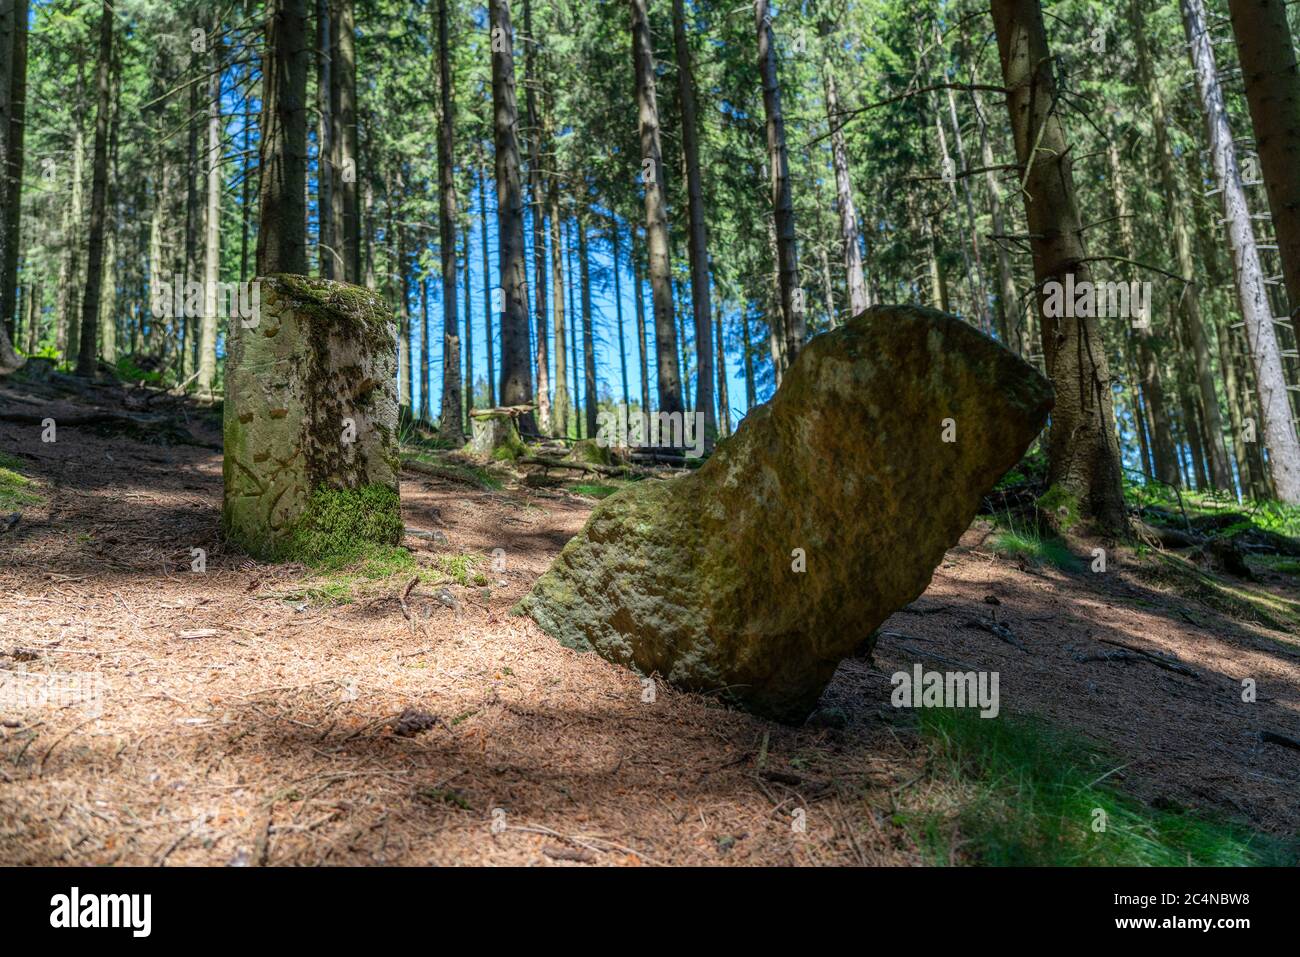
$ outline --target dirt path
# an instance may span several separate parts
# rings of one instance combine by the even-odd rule
[[[47,498],[0,540],[0,666],[30,675],[92,674],[106,685],[100,713],[80,703],[0,709],[0,864],[431,864],[911,864],[920,860],[914,844],[888,813],[922,778],[924,758],[889,702],[889,673],[913,664],[999,670],[1003,713],[1039,714],[1103,742],[1124,762],[1113,778],[1140,797],[1228,814],[1280,834],[1300,830],[1300,753],[1258,741],[1262,728],[1300,737],[1300,644],[1295,636],[1236,621],[1160,592],[1115,565],[1105,576],[1028,570],[986,551],[976,530],[951,552],[924,597],[884,626],[874,662],[846,660],[823,702],[848,717],[845,727],[783,728],[658,684],[651,702],[637,677],[596,657],[569,652],[508,610],[585,520],[590,500],[518,487],[490,493],[411,474],[402,487],[407,524],[443,534],[426,555],[506,553],[507,567],[484,587],[448,586],[454,609],[423,584],[401,604],[399,582],[340,606],[303,598],[310,576],[300,567],[260,565],[222,551],[219,539],[220,453],[203,448],[153,446],[68,428],[46,445],[35,427],[0,424],[0,450],[17,458]],[[1076,661],[1110,649],[1104,638],[1176,657],[1195,678],[1140,660]],[[433,715],[432,727],[407,737],[394,732],[394,719],[409,708]],[[1015,644],[966,623],[992,617],[1010,629]],[[206,573],[191,572],[191,548],[206,549]],[[1242,677],[1259,685],[1255,704],[1241,701]]]

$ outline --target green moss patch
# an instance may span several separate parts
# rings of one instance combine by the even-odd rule
[[[38,505],[44,498],[35,491],[36,485],[18,471],[24,465],[16,458],[0,453],[0,510],[9,511],[23,506]]]
[[[377,556],[379,561],[392,560],[391,553],[382,551],[386,547],[393,549],[401,543],[404,527],[401,517],[398,493],[387,486],[372,484],[358,489],[318,489],[310,498],[305,509],[281,549],[279,558],[299,560],[316,567],[338,568]]]
[[[483,560],[480,556],[464,554],[456,555],[437,555],[434,560],[434,571],[439,574],[442,583],[449,582],[465,586],[485,586],[488,582],[487,577],[479,568]]]
[[[1039,498],[1037,505],[1040,511],[1051,516],[1061,532],[1067,533],[1080,523],[1080,507],[1077,495],[1058,484],[1052,486]]]
[[[567,486],[569,491],[579,495],[600,499],[606,498],[619,490],[616,486],[594,483],[577,483]]]

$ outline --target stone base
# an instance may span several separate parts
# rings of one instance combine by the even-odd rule
[[[402,532],[398,486],[400,465],[397,442],[396,325],[390,309],[371,291],[339,282],[286,275],[260,277],[260,307],[251,318],[231,320],[226,371],[223,526],[230,541],[263,559],[321,559],[369,544],[399,544]]]

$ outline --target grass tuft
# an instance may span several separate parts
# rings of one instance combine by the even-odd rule
[[[1020,718],[982,719],[967,710],[927,709],[918,712],[919,729],[929,754],[929,771],[942,784],[927,791],[928,809],[898,814],[930,862],[1018,866],[1234,866],[1295,864],[1296,845],[1231,824],[1180,811],[1153,808],[1103,783],[1119,767],[1092,747],[1036,721]]]
[[[1064,571],[1075,571],[1081,569],[1081,561],[1069,549],[1065,542],[1056,536],[1045,535],[1031,524],[1019,524],[1009,518],[1001,520],[1002,527],[989,540],[990,547],[998,554],[1008,557],[1023,559],[1035,565],[1051,565]]]

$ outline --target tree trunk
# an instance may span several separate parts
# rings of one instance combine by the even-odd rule
[[[651,411],[649,384],[649,374],[646,318],[644,306],[644,275],[638,240],[639,233],[634,225],[632,231],[632,255],[635,296],[635,315],[639,349],[639,364],[641,391],[641,409],[647,414]]]
[[[700,153],[695,84],[686,30],[683,0],[673,0],[673,24],[682,130],[682,143],[684,162],[686,167],[689,217],[689,250],[692,298],[696,348],[696,388],[694,408],[702,416],[705,449],[712,448],[718,428],[714,411],[712,322],[707,229],[700,166]]]
[[[550,208],[551,255],[552,271],[551,290],[555,372],[555,393],[550,426],[553,433],[563,437],[568,436],[568,414],[569,400],[566,363],[567,351],[565,346],[566,336],[564,256],[559,200],[560,187],[557,174],[553,174],[549,180],[548,196]]]
[[[334,245],[334,207],[333,193],[334,181],[333,118],[334,82],[330,59],[334,56],[334,28],[330,16],[330,0],[316,0],[316,110],[318,114],[316,129],[316,260],[322,278],[329,280],[334,277],[335,250]]]
[[[278,273],[307,274],[305,190],[306,182],[306,98],[308,56],[306,0],[270,0],[263,70],[263,109],[261,121],[259,206],[260,216],[256,253],[257,273],[262,276]]]
[[[76,371],[79,376],[94,376],[98,357],[97,347],[107,193],[107,166],[108,126],[111,107],[111,79],[113,36],[113,9],[108,0],[103,1],[101,15],[96,83],[97,108],[93,152],[92,191],[87,247],[87,274],[82,309],[79,352]]]
[[[1261,419],[1260,432],[1267,448],[1269,469],[1277,497],[1286,503],[1300,504],[1300,446],[1291,419],[1290,403],[1263,272],[1240,175],[1236,151],[1219,82],[1202,0],[1180,0],[1186,37],[1209,134],[1210,151],[1224,206],[1228,237],[1234,261],[1238,295],[1254,365]]]
[[[992,335],[992,322],[988,312],[982,256],[969,179],[963,174],[960,180],[968,227],[971,258],[968,264],[973,263],[972,280],[976,301],[973,305],[982,331],[987,335]],[[949,109],[949,116],[954,138],[958,170],[963,173],[969,168],[953,89],[949,87],[946,91]],[[954,193],[957,187],[953,184]]]
[[[584,397],[584,418],[587,437],[594,437],[597,429],[597,389],[594,326],[591,298],[590,262],[587,238],[587,210],[580,209],[577,216],[578,246],[582,310],[582,330]]]
[[[14,14],[12,51],[13,55],[6,105],[0,107],[0,114],[7,110],[7,133],[0,128],[0,172],[5,178],[1,185],[4,214],[0,220],[0,315],[12,341],[15,329],[18,255],[21,235],[20,229],[24,154],[27,75],[28,0],[11,0]],[[0,103],[6,99],[5,93],[0,92]],[[5,117],[0,116],[0,124],[5,124]]]
[[[731,435],[731,428],[727,376],[723,331],[721,303],[719,309],[715,310],[715,330],[717,349],[717,375],[720,417],[719,416],[720,435],[724,437]]]
[[[579,385],[579,370],[580,364],[577,340],[578,306],[575,288],[575,274],[572,261],[573,241],[571,236],[566,251],[566,262],[569,287],[569,330],[570,366],[572,370],[572,407],[574,415],[574,432],[578,437],[582,437],[582,418],[579,412],[581,401],[581,389]]]
[[[1044,284],[1050,281],[1064,283],[1071,273],[1076,281],[1091,281],[1082,229],[1075,198],[1069,147],[1058,115],[1053,60],[1049,52],[1039,0],[992,0],[991,4],[1018,162],[1025,168],[1024,198],[1037,283],[1045,365],[1056,392],[1048,443],[1052,508],[1074,512],[1104,535],[1126,535],[1128,527],[1121,480],[1120,451],[1115,433],[1107,358],[1097,319],[1046,315]]]
[[[539,123],[536,88],[539,81],[536,59],[537,39],[533,32],[531,0],[524,0],[525,92],[529,150],[529,198],[533,243],[535,321],[536,325],[536,397],[538,426],[544,432],[551,428],[548,357],[546,328],[547,310],[547,295],[544,200],[541,163],[543,131]]]
[[[647,12],[647,0],[630,0],[632,53],[635,79],[646,212],[646,236],[654,318],[659,411],[668,413],[681,412],[683,408],[674,309],[667,216],[667,204],[662,157],[653,50]]]
[[[630,408],[630,386],[628,378],[627,357],[621,290],[620,225],[616,217],[611,216],[610,223],[612,238],[612,269],[614,281],[614,291],[616,322],[618,329],[620,367],[624,407]]]
[[[779,282],[779,301],[785,338],[781,361],[787,368],[797,357],[806,336],[803,297],[800,287],[795,224],[783,113],[777,71],[777,61],[768,0],[755,0],[758,59],[766,121],[768,161],[771,184],[771,200],[777,235],[777,271]]]
[[[1272,216],[1296,341],[1300,343],[1300,175],[1295,171],[1300,160],[1300,74],[1287,18],[1285,0],[1229,0],[1228,4],[1262,173]]]
[[[831,63],[827,58],[822,65],[826,113],[831,132],[830,136],[832,159],[836,185],[836,205],[839,219],[841,244],[850,302],[849,317],[855,317],[871,305],[870,298],[865,279],[860,242],[860,235],[847,156],[847,150],[840,117],[837,88]],[[837,322],[833,315],[830,320],[833,327]]]
[[[463,290],[465,305],[465,340],[464,344],[465,362],[465,410],[468,429],[474,407],[474,396],[473,345],[472,322],[470,251],[470,229],[468,221],[462,232]]]
[[[1136,62],[1141,84],[1145,90],[1150,107],[1156,154],[1159,165],[1169,229],[1173,237],[1179,272],[1187,285],[1180,292],[1179,300],[1195,372],[1195,382],[1205,414],[1211,479],[1215,488],[1228,490],[1232,484],[1223,437],[1222,422],[1209,361],[1196,281],[1197,270],[1191,248],[1191,236],[1183,206],[1184,189],[1177,172],[1167,132],[1167,121],[1163,96],[1152,73],[1141,11],[1141,0],[1131,0],[1131,23],[1136,45]]]
[[[361,283],[360,208],[358,186],[358,161],[356,93],[355,22],[353,0],[334,0],[335,8],[332,23],[334,58],[331,71],[332,85],[337,94],[336,109],[332,111],[333,134],[330,142],[337,158],[334,165],[331,198],[336,213],[333,236],[338,248],[339,264],[334,277],[353,284]]]
[[[1136,346],[1139,380],[1151,422],[1151,455],[1153,466],[1152,476],[1170,485],[1176,485],[1178,480],[1163,383],[1153,344],[1152,316],[1148,316],[1148,321],[1134,326],[1130,324],[1130,335]],[[1131,261],[1136,258],[1133,219],[1126,192],[1123,187],[1124,175],[1121,166],[1118,146],[1113,138],[1107,146],[1108,169],[1118,225],[1120,254]]]
[[[420,356],[420,382],[419,419],[426,424],[432,422],[430,392],[430,332],[428,307],[429,289],[429,282],[427,274],[420,275],[417,285],[419,292],[420,308],[419,350]]]
[[[80,292],[82,280],[80,251],[84,218],[84,164],[85,144],[82,124],[85,111],[83,102],[85,85],[79,73],[73,101],[79,104],[73,125],[72,162],[69,190],[69,202],[64,210],[60,232],[61,257],[57,281],[55,315],[57,346],[65,361],[70,363],[74,360],[80,341]]]
[[[995,305],[995,322],[1001,342],[1022,358],[1026,354],[1019,328],[1020,322],[1012,322],[1020,312],[1006,239],[994,242],[998,271],[998,292]],[[990,219],[993,235],[1001,237],[1006,235],[1003,207],[1002,190],[995,169],[995,161],[981,97],[978,91],[972,93],[979,124],[981,156],[988,188]]]
[[[465,437],[462,427],[462,416],[459,324],[455,245],[455,228],[457,212],[454,172],[454,111],[450,58],[447,0],[438,0],[438,60],[440,108],[438,146],[440,209],[439,224],[443,317],[443,379],[439,436],[456,445],[464,444]]]
[[[500,401],[504,405],[524,405],[533,402],[531,359],[529,353],[529,302],[525,260],[525,240],[513,55],[513,39],[509,0],[490,0],[492,35],[492,80],[498,227],[499,264],[504,300],[501,331]],[[530,412],[520,416],[519,429],[523,435],[538,435],[536,416]]]
[[[330,0],[316,0],[317,40],[315,52],[317,63],[317,105],[319,114],[317,133],[317,180],[318,264],[320,277],[334,278],[337,252],[335,246],[332,188],[334,178],[332,136],[332,105],[334,85],[331,59],[335,49]]]
[[[413,411],[415,407],[413,358],[411,344],[411,319],[410,310],[411,288],[408,258],[406,229],[404,225],[397,225],[397,250],[398,287],[400,297],[399,320],[400,330],[399,359],[402,379],[400,404]]]
[[[0,208],[0,333],[4,334],[0,342],[0,371],[8,371],[5,362],[6,355],[13,356],[13,362],[19,361],[13,354],[13,342],[16,332],[13,313],[14,302],[9,277],[10,248],[12,244],[10,223],[20,212],[11,203],[11,142],[16,131],[12,118],[14,107],[11,84],[14,79],[16,22],[18,15],[16,0],[0,0],[0,199],[4,200]]]
[[[204,309],[201,326],[197,389],[201,395],[211,396],[216,378],[218,322],[218,283],[220,279],[221,233],[221,199],[224,185],[222,173],[221,58],[222,43],[214,41],[211,45],[213,75],[209,78],[207,174],[204,277]]]
[[[746,390],[746,414],[753,408],[756,401],[756,394],[753,364],[753,356],[751,344],[748,311],[741,315],[742,340]]]
[[[485,340],[487,371],[487,389],[488,407],[497,406],[493,322],[493,287],[491,278],[486,197],[486,172],[480,148],[479,155],[479,219],[481,243],[482,278],[484,290]]]

